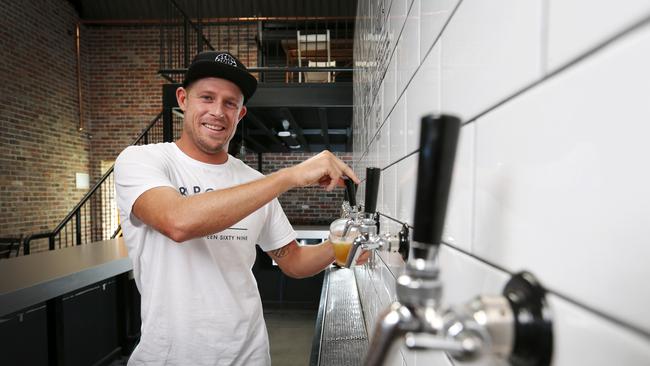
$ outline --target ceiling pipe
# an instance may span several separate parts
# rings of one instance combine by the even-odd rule
[[[78,98],[79,124],[78,131],[84,133],[85,133],[84,119],[83,106],[82,89],[81,74],[81,66],[80,43],[80,24],[81,23],[77,22],[75,32],[76,58],[76,68],[77,80]]]
[[[202,18],[201,21],[203,24],[208,23],[220,23],[243,22],[274,21],[288,21],[292,20],[301,21],[309,20],[313,21],[320,20],[356,20],[358,17],[350,16],[333,16],[329,17],[325,16],[305,16],[303,17],[296,16],[292,17],[230,17],[208,18]],[[87,19],[85,20],[80,20],[80,23],[86,25],[146,25],[148,24],[158,26],[161,24],[161,19]],[[199,20],[195,18],[190,18],[190,21],[195,22]],[[164,21],[165,24],[174,23],[172,20],[168,22]],[[177,22],[175,23],[182,24],[182,22]]]

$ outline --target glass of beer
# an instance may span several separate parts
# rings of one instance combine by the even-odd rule
[[[354,240],[359,234],[358,226],[354,223],[351,223],[349,219],[345,218],[340,218],[342,219],[335,220],[330,226],[329,240],[333,245],[335,253],[335,263],[339,266],[344,267],[346,264],[348,256]]]
[[[336,264],[342,267],[346,264],[348,256],[350,250],[352,245],[351,241],[346,242],[342,241],[332,241],[333,246],[335,252]]]

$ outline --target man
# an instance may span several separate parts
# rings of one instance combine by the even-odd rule
[[[352,169],[329,152],[325,151],[297,165],[264,176],[228,154],[228,145],[246,111],[245,103],[254,93],[258,82],[235,57],[226,52],[205,52],[196,56],[188,69],[183,85],[176,92],[178,103],[184,114],[183,133],[177,142],[128,147],[120,154],[114,167],[118,202],[126,245],[133,263],[135,280],[140,291],[142,316],[141,339],[129,361],[129,365],[270,365],[269,347],[260,298],[251,268],[255,259],[257,244],[273,258],[286,275],[299,278],[315,275],[334,261],[334,249],[328,241],[320,245],[298,246],[295,235],[276,198],[291,188],[319,184],[329,191],[342,184],[343,175],[359,183]]]

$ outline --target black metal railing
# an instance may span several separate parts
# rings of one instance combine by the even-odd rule
[[[30,234],[22,241],[24,255],[30,254],[32,242],[41,239],[47,239],[49,250],[78,245],[114,238],[121,233],[115,197],[114,169],[112,165],[98,181],[53,231]],[[163,142],[162,111],[149,124],[135,140],[131,145],[140,145],[159,142]],[[178,128],[174,127],[176,133]]]
[[[0,238],[0,259],[6,258],[10,258],[15,251],[14,257],[19,255],[20,245],[23,239],[22,236],[18,236],[14,237],[4,237]]]
[[[190,14],[179,7],[175,0],[169,0],[165,19],[161,20],[160,33],[160,57],[159,74],[172,83],[180,83],[186,70],[194,55],[204,50],[214,50],[227,51],[239,58],[260,81],[288,83],[293,82],[331,82],[352,80],[353,60],[354,17],[290,17],[202,18],[200,11],[200,0],[195,0],[194,13]]]
[[[161,21],[160,26],[160,70],[181,68],[185,69],[189,66],[192,57],[203,50],[214,49],[204,34],[200,14],[193,21],[184,10],[173,0],[166,1],[165,16]],[[173,83],[177,83],[182,80],[177,75],[166,73],[160,73],[164,78]],[[200,0],[195,1],[200,4]],[[200,9],[200,5],[195,8]]]

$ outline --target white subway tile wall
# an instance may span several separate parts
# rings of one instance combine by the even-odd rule
[[[548,20],[546,26],[548,30],[548,54],[547,63],[549,72],[575,59],[582,54],[591,50],[597,46],[640,22],[644,21],[650,11],[650,2],[646,0],[627,0],[618,4],[605,0],[574,0],[570,1],[558,0],[548,0]]]
[[[554,365],[650,365],[650,285],[650,267],[646,263],[650,257],[650,195],[649,148],[650,82],[650,2],[631,0],[619,4],[610,1],[502,0],[488,2],[477,0],[359,0],[355,45],[355,63],[354,170],[363,179],[368,165],[383,168],[378,206],[382,215],[382,230],[396,234],[401,226],[389,218],[413,225],[420,117],[430,113],[455,114],[463,121],[439,261],[444,288],[443,301],[449,305],[462,303],[480,294],[499,294],[512,274],[524,269],[533,273],[548,290],[548,300],[554,321]],[[398,253],[380,253],[375,267],[355,268],[369,334],[379,313],[395,298],[395,281],[405,265]],[[390,365],[461,365],[440,352],[412,352],[402,349],[390,358]],[[477,364],[505,364],[492,358]],[[363,197],[363,183],[358,194]]]

